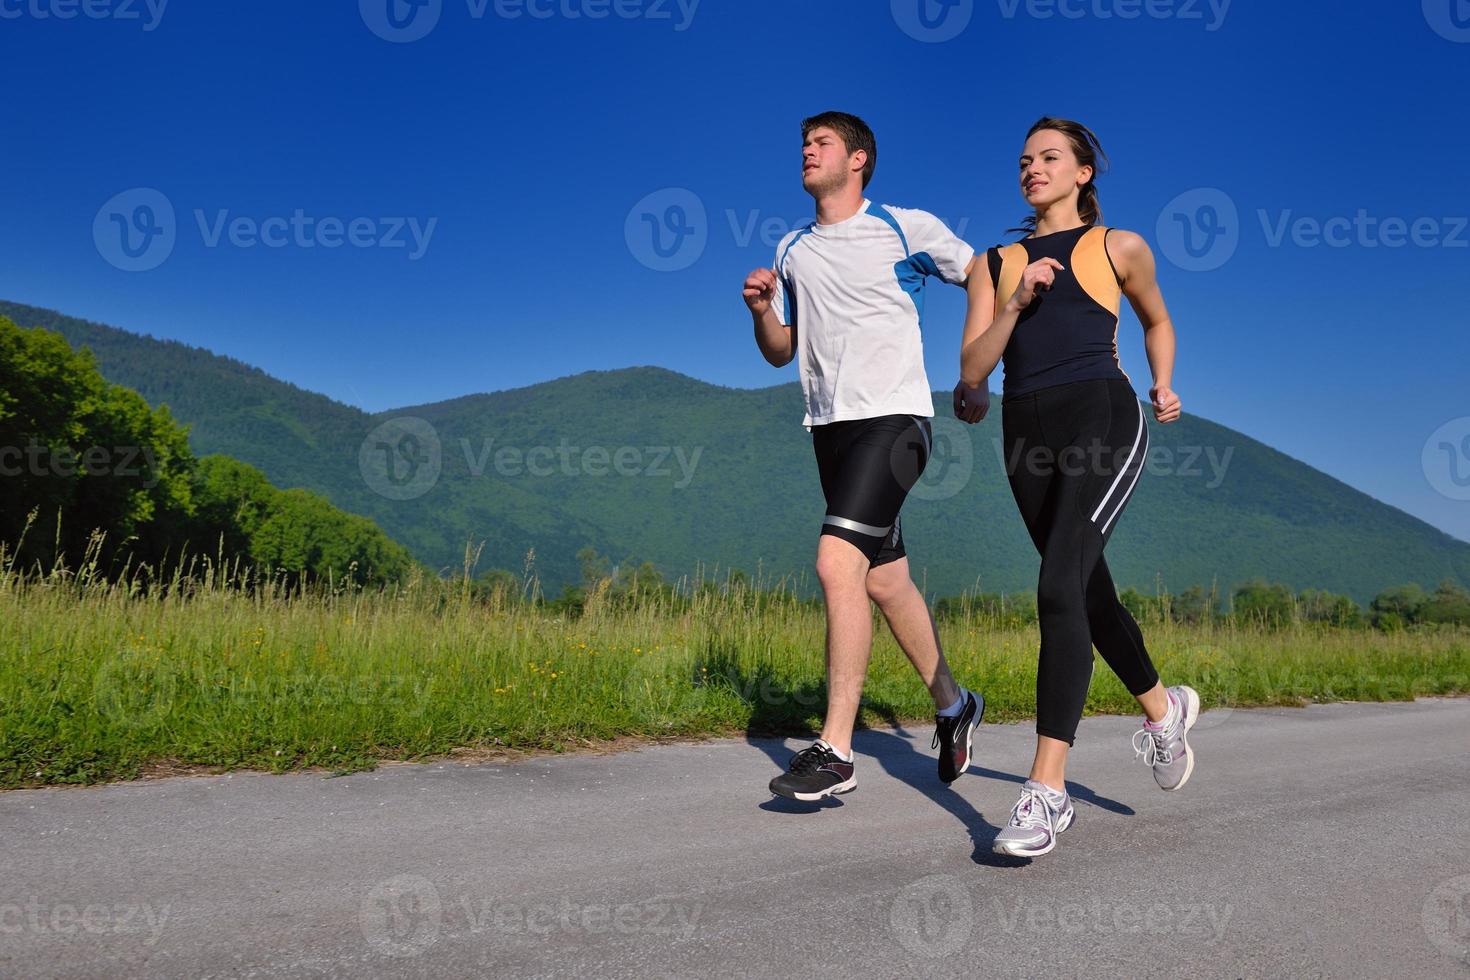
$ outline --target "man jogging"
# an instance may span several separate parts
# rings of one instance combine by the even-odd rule
[[[856,788],[851,740],[871,649],[870,600],[877,603],[898,642],[928,688],[936,706],[940,780],[950,783],[968,768],[973,734],[983,715],[984,698],[957,685],[946,663],[927,604],[912,581],[898,517],[903,500],[922,474],[930,453],[933,404],[923,362],[920,325],[927,276],[964,287],[974,261],[974,250],[928,212],[874,204],[863,196],[877,160],[874,134],[861,119],[843,112],[826,112],[802,121],[802,180],[815,202],[816,220],[786,235],[778,246],[774,267],[754,270],[745,281],[743,295],[753,317],[756,341],[766,361],[779,368],[796,358],[826,506],[815,563],[826,604],[828,706],[820,739],[794,756],[787,771],[770,781],[771,792],[807,802]]]

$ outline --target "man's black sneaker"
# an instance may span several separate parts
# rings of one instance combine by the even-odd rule
[[[967,690],[965,703],[956,716],[936,716],[936,730],[931,747],[938,748],[938,771],[940,780],[948,785],[969,768],[974,730],[980,724],[984,710],[984,698]]]
[[[853,762],[842,761],[825,742],[819,741],[795,754],[789,765],[788,771],[777,776],[768,784],[772,793],[800,801],[816,801],[830,795],[851,792],[856,786]]]

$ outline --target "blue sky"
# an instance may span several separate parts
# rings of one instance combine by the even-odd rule
[[[720,384],[753,388],[795,379],[759,359],[738,291],[745,272],[770,260],[774,238],[812,213],[799,182],[799,119],[828,107],[862,114],[879,135],[873,199],[933,211],[977,247],[997,243],[1024,213],[1013,169],[1027,126],[1042,113],[1075,117],[1093,126],[1113,162],[1099,184],[1107,224],[1136,229],[1153,243],[1181,346],[1174,384],[1187,409],[1250,434],[1468,540],[1470,431],[1464,286],[1470,266],[1470,128],[1463,83],[1470,71],[1470,11],[1463,0],[1383,5],[1376,13],[1342,6],[1214,0],[819,0],[731,3],[660,0],[437,0],[356,2],[215,4],[129,0],[0,0],[0,132],[0,296],[210,348],[372,412],[527,384],[594,368],[657,364]],[[952,385],[964,296],[940,285],[927,313],[926,353],[933,387]],[[1120,355],[1141,391],[1149,376],[1135,319],[1125,312]]]

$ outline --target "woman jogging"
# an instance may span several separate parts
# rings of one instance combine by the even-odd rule
[[[971,276],[967,288],[971,292],[954,403],[956,417],[973,424],[985,415],[985,386],[990,373],[1004,357],[1003,435],[1008,482],[1041,560],[1037,597],[1041,641],[1037,680],[1037,749],[1029,779],[993,846],[997,852],[1026,857],[1048,853],[1075,815],[1065,787],[1065,762],[1082,714],[1093,668],[1093,645],[1142,706],[1147,719],[1133,741],[1163,790],[1179,789],[1189,779],[1195,761],[1186,739],[1199,711],[1198,694],[1188,686],[1162,687],[1135,620],[1119,601],[1102,551],[1139,479],[1149,446],[1144,411],[1117,359],[1116,336],[1120,296],[1126,296],[1142,325],[1153,379],[1150,396],[1156,421],[1167,424],[1180,417],[1180,399],[1171,389],[1176,337],[1155,278],[1153,255],[1139,234],[1103,227],[1095,182],[1100,145],[1090,129],[1074,121],[1044,117],[1030,128],[1019,163],[1020,192],[1034,211],[1023,223],[1024,239],[986,253],[986,270]]]

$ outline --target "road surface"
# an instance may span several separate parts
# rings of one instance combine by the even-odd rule
[[[858,733],[858,791],[820,806],[772,799],[764,787],[799,741],[736,739],[498,764],[393,766],[348,776],[242,774],[0,793],[0,977],[690,977],[694,976],[971,977],[1470,977],[1470,699],[1426,699],[1415,702],[1206,712],[1192,737],[1199,761],[1190,784],[1175,794],[1160,792],[1129,746],[1134,718],[1085,718],[1068,768],[1078,816],[1053,853],[1031,862],[995,857],[989,847],[1024,779],[1034,738],[1030,725],[983,725],[974,747],[978,764],[950,789],[937,782],[929,726]]]

